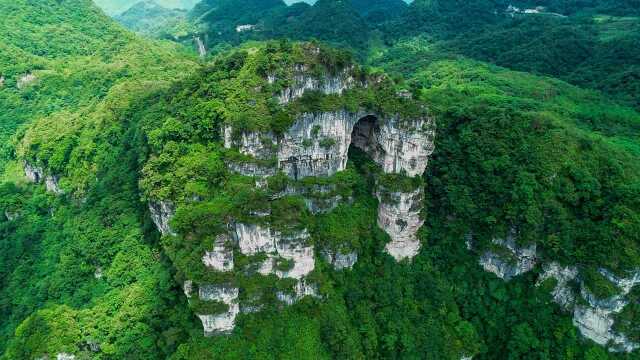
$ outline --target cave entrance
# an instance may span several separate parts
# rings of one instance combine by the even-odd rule
[[[376,151],[378,147],[378,138],[377,134],[380,132],[380,128],[378,118],[372,115],[367,115],[356,122],[351,133],[351,141],[348,154],[348,159],[353,162],[356,167],[359,171],[363,170],[363,166],[368,163],[374,163],[373,155]]]

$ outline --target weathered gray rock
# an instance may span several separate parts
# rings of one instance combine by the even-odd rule
[[[187,298],[191,298],[193,291],[193,281],[189,280],[186,280],[183,285],[183,291],[185,295]]]
[[[238,139],[234,139],[233,130],[230,126],[224,126],[224,144],[225,148],[232,148],[236,147],[241,154],[253,156],[258,159],[266,159],[275,154],[275,150],[277,146],[277,140],[271,132],[264,133],[258,132],[241,132]]]
[[[324,94],[342,94],[343,91],[358,86],[366,86],[366,84],[357,81],[353,76],[353,67],[349,67],[344,69],[335,75],[325,74],[318,77],[313,75],[307,65],[298,64],[294,66],[293,73],[292,82],[290,86],[282,90],[276,97],[279,103],[284,105],[302,96],[305,91],[318,91]],[[272,84],[277,81],[277,77],[272,74],[267,77],[268,83]]]
[[[555,302],[562,306],[566,311],[573,307],[575,300],[575,295],[570,286],[570,282],[577,278],[578,272],[577,268],[573,267],[564,267],[554,262],[555,263],[545,264],[543,267],[544,272],[537,281],[537,285],[550,278],[556,279],[556,285],[551,293]]]
[[[225,234],[221,234],[216,237],[212,251],[207,251],[202,259],[204,265],[217,271],[226,272],[233,270],[234,264],[233,250],[230,246],[230,240],[229,236]]]
[[[149,204],[149,208],[151,215],[152,220],[162,235],[170,235],[174,236],[177,234],[171,230],[170,223],[171,219],[175,216],[175,207],[171,202],[167,201],[156,201],[158,202],[150,201]]]
[[[13,211],[5,210],[4,214],[6,219],[9,221],[13,221],[18,219],[20,217],[20,213],[16,211]]]
[[[430,119],[416,119],[401,125],[398,119],[393,118],[383,122],[378,122],[369,117],[360,121],[354,130],[353,139],[353,144],[368,153],[383,169],[387,173],[400,173],[404,172],[411,177],[421,175],[425,170],[428,164],[428,159],[434,150],[435,129]]]
[[[242,254],[247,255],[255,255],[261,253],[267,254],[267,259],[263,262],[258,270],[259,273],[266,275],[273,273],[282,278],[289,278],[300,279],[310,273],[315,269],[315,258],[313,246],[307,244],[309,237],[307,230],[298,231],[291,234],[283,234],[278,231],[274,231],[269,228],[254,224],[245,224],[239,223],[235,225],[235,237]],[[293,262],[293,267],[286,271],[281,271],[275,268],[274,262],[279,258]]]
[[[391,242],[386,245],[385,250],[398,261],[408,258],[412,258],[416,256],[420,250],[421,244],[417,236],[418,230],[422,227],[424,220],[421,215],[423,195],[423,191],[421,188],[408,193],[396,192],[388,193],[384,194],[383,188],[376,193],[379,201],[377,225],[386,232],[391,238]]]
[[[355,252],[343,253],[339,251],[324,251],[322,254],[326,261],[330,264],[337,270],[350,269],[354,266],[358,259],[358,254]]]
[[[507,258],[503,255],[496,254],[495,252],[487,251],[480,257],[479,262],[484,269],[507,281],[514,277],[530,271],[535,267],[537,260],[537,248],[535,243],[525,247],[521,247],[516,244],[515,237],[515,231],[511,231],[508,235],[506,239],[493,239],[492,242],[496,245],[501,247],[508,253]]]
[[[61,195],[65,193],[64,192],[61,188],[59,184],[59,177],[54,175],[50,175],[45,177],[45,186],[47,190],[48,191],[52,193],[57,195]]]
[[[23,166],[25,176],[30,182],[37,183],[41,182],[41,181],[44,177],[44,170],[38,167],[32,165],[24,161]]]
[[[272,232],[270,228],[255,224],[249,224],[237,223],[235,226],[235,238],[239,246],[241,253],[247,255],[255,255],[259,253],[275,253],[275,247],[276,235]]]
[[[610,350],[628,352],[637,349],[640,345],[631,341],[623,334],[616,333],[613,329],[614,321],[614,315],[621,312],[628,303],[626,297],[634,286],[640,283],[639,272],[631,273],[629,277],[623,278],[618,277],[605,269],[600,269],[599,272],[620,289],[620,293],[607,299],[598,299],[581,281],[578,295],[569,284],[571,281],[579,279],[579,271],[574,267],[563,267],[556,263],[552,263],[543,266],[544,271],[536,284],[552,277],[558,281],[552,293],[554,300],[566,310],[573,313],[573,322],[583,336],[603,346],[610,344]],[[583,301],[575,301],[577,295],[581,297]]]
[[[97,266],[94,272],[94,278],[97,279],[101,279],[104,275],[104,273],[102,267],[98,266]]]
[[[283,292],[277,292],[276,297],[281,301],[287,305],[292,305],[301,299],[306,296],[319,297],[317,288],[315,285],[308,283],[305,279],[301,279],[294,285],[293,293]]]
[[[199,298],[204,301],[217,301],[228,305],[228,311],[220,314],[197,314],[203,325],[205,336],[209,336],[230,331],[234,328],[236,316],[240,312],[237,300],[239,293],[239,289],[230,286],[208,285],[199,286]]]
[[[33,74],[31,73],[27,73],[18,78],[17,83],[17,87],[18,89],[22,89],[36,82],[37,81],[37,77]]]
[[[300,279],[312,272],[315,268],[315,258],[313,246],[307,244],[309,237],[309,235],[305,228],[305,231],[291,235],[285,236],[281,235],[276,243],[276,251],[279,256],[284,259],[293,262],[293,267],[286,271],[281,271],[276,269],[275,274],[281,278],[289,278]]]
[[[353,113],[345,110],[340,111],[301,114],[288,131],[279,139],[275,139],[271,133],[243,133],[238,140],[232,137],[233,129],[225,127],[225,147],[232,148],[237,147],[241,153],[259,158],[277,157],[277,168],[293,179],[299,179],[315,176],[328,177],[346,168],[348,150],[353,138],[353,144],[367,152],[383,169],[387,173],[406,173],[409,177],[423,174],[428,162],[428,158],[434,149],[434,131],[433,121],[427,118],[402,121],[396,118],[384,118],[372,113],[361,111]],[[276,169],[265,169],[250,163],[229,165],[232,170],[247,176],[274,176]]]
[[[26,177],[28,181],[35,183],[39,183],[44,182],[46,189],[50,192],[56,195],[61,195],[65,193],[61,188],[59,184],[60,178],[56,175],[47,175],[43,169],[39,167],[30,164],[24,161],[23,165],[23,169]]]
[[[290,177],[294,179],[301,179],[305,177],[318,176],[327,177],[346,169],[348,149],[351,143],[351,134],[354,126],[359,119],[368,114],[363,112],[353,113],[342,110],[341,111],[318,113],[305,113],[300,116],[293,125],[284,135],[279,144],[277,155],[279,168]]]
[[[634,350],[640,348],[640,344],[631,341],[623,334],[616,333],[613,329],[614,321],[614,315],[620,313],[628,303],[626,297],[634,286],[640,283],[640,271],[635,271],[625,278],[618,277],[606,269],[600,269],[599,272],[620,289],[620,293],[608,299],[599,299],[582,284],[580,294],[588,305],[577,305],[574,310],[574,316],[573,321],[580,331],[582,335],[601,345],[612,344],[609,350],[629,352]]]
[[[195,42],[197,47],[199,56],[202,58],[204,58],[205,57],[207,52],[206,49],[205,45],[201,38],[198,36],[197,35],[194,39]]]

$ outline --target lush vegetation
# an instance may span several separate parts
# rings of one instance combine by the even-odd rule
[[[4,16],[0,26],[0,313],[0,353],[3,359],[32,359],[64,352],[95,359],[302,359],[454,359],[474,355],[474,359],[635,359],[637,354],[613,354],[580,336],[569,315],[552,302],[549,282],[533,287],[540,268],[506,283],[479,269],[476,253],[465,248],[464,236],[472,233],[479,251],[514,228],[521,242],[536,242],[541,260],[579,266],[584,284],[600,299],[620,292],[596,270],[603,266],[617,273],[640,268],[640,131],[638,67],[638,5],[633,0],[567,1],[457,1],[417,0],[408,7],[397,1],[323,1],[286,7],[281,1],[223,0],[201,2],[188,17],[205,28],[190,27],[175,39],[200,34],[216,55],[203,65],[179,44],[141,39],[110,20],[87,0],[0,0]],[[287,130],[299,112],[367,108],[381,114],[424,115],[423,103],[438,120],[437,147],[424,177],[385,176],[364,153],[351,148],[347,170],[334,176],[293,181],[281,174],[271,177],[265,187],[256,189],[254,180],[231,172],[226,164],[248,162],[272,166],[273,159],[251,159],[222,146],[222,126],[280,134]],[[236,255],[236,271],[218,274],[202,265],[202,255],[230,222],[267,209],[271,211],[262,221],[283,232],[308,228],[315,251],[357,251],[359,258],[353,270],[335,271],[319,256],[312,277],[322,298],[307,297],[292,307],[282,307],[273,290],[291,291],[292,281],[245,272],[264,258]],[[377,200],[371,192],[376,183],[387,189],[425,188],[425,225],[419,233],[424,248],[413,261],[397,263],[383,251],[389,237],[376,225]],[[239,315],[236,329],[227,336],[204,338],[195,311],[215,313],[226,310],[224,303],[187,300],[180,287],[187,278],[198,284],[226,282],[242,288],[241,301],[263,307],[261,312]],[[283,108],[271,96],[292,83],[291,65],[303,62],[316,74],[335,74],[352,64],[357,78],[376,85],[331,96],[310,92]],[[274,196],[290,188],[313,189],[321,185],[335,188],[329,195],[349,199],[327,214],[311,215],[300,195]],[[178,212],[171,224],[178,235],[160,238],[149,217],[148,201],[174,201]],[[61,178],[62,195],[54,196],[40,185],[27,183],[22,173],[22,160]],[[615,329],[638,342],[638,288],[629,294],[630,304],[616,316]],[[221,50],[245,41],[284,38],[316,38],[355,50],[354,54],[322,45],[284,41],[248,42],[231,51]],[[508,4],[523,8],[545,6],[544,14],[505,13]],[[256,25],[258,31],[236,32],[236,25]],[[398,90],[408,90],[414,99],[397,99]],[[280,258],[275,266],[284,271],[292,264]],[[270,85],[266,75],[277,75]],[[369,66],[356,66],[356,58]]]

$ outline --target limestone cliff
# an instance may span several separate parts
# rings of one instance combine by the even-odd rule
[[[640,283],[640,271],[633,272],[627,277],[618,277],[605,269],[600,269],[599,272],[620,290],[618,294],[610,298],[600,299],[593,294],[584,283],[577,267],[565,266],[553,262],[542,265],[543,271],[537,282],[537,286],[550,279],[554,280],[555,284],[551,292],[554,301],[573,316],[573,322],[583,336],[601,345],[609,345],[611,351],[632,351],[640,347],[640,345],[628,339],[624,334],[616,333],[614,329],[615,315],[621,312],[628,303],[627,296],[633,287]],[[507,258],[492,251],[485,252],[480,259],[480,263],[486,270],[495,274],[499,277],[508,280],[522,273],[532,270],[536,262],[536,255],[535,246],[522,248],[515,245],[513,237],[493,242],[507,250]]]
[[[507,281],[517,276],[532,270],[535,266],[537,262],[537,256],[536,245],[532,244],[527,246],[520,246],[516,243],[515,232],[513,229],[505,239],[493,239],[492,242],[495,246],[495,250],[488,250],[483,253],[479,260],[480,265],[487,271],[493,273],[497,276]]]
[[[342,92],[356,85],[364,86],[364,83],[358,84],[353,74],[353,67],[342,69],[338,74],[325,74],[321,77],[313,76],[308,65],[304,64],[296,64],[293,69],[292,81],[291,85],[282,90],[276,97],[279,103],[284,105],[302,96],[305,91],[312,90],[319,91],[324,94],[342,94]],[[278,79],[277,75],[271,74],[266,78],[270,84],[275,83]]]
[[[316,263],[316,254],[320,255],[336,270],[350,269],[357,263],[359,253],[342,244],[330,249],[312,234],[313,229],[304,223],[282,223],[271,207],[280,200],[289,204],[301,198],[300,207],[308,209],[308,216],[331,213],[336,207],[351,202],[351,194],[336,180],[347,167],[350,145],[359,148],[379,167],[375,176],[390,174],[408,179],[421,176],[428,165],[428,158],[434,150],[434,122],[424,107],[405,94],[384,90],[391,95],[391,106],[371,106],[364,100],[377,91],[384,79],[380,76],[366,77],[355,65],[346,65],[341,68],[318,70],[320,63],[319,48],[305,47],[305,62],[297,62],[264,74],[259,84],[241,95],[250,97],[238,106],[259,106],[259,101],[251,97],[264,90],[270,104],[286,114],[287,125],[276,129],[263,125],[249,126],[243,121],[225,121],[220,130],[224,149],[224,163],[230,172],[241,175],[255,186],[255,195],[265,201],[257,208],[242,203],[248,209],[227,219],[225,230],[210,236],[213,245],[200,254],[202,264],[218,278],[232,278],[237,274],[247,277],[263,277],[264,281],[275,281],[279,286],[258,291],[245,289],[242,285],[200,280],[198,298],[191,294],[192,283],[185,282],[185,291],[192,301],[217,302],[227,305],[227,311],[218,313],[197,312],[207,335],[228,331],[233,327],[238,313],[261,311],[260,296],[273,296],[281,302],[290,305],[307,296],[322,298],[314,274],[319,268]],[[410,190],[387,189],[380,186],[369,190],[379,201],[377,224],[391,237],[385,251],[397,260],[415,257],[421,245],[417,234],[424,221],[422,211],[424,190],[419,186]],[[149,208],[153,221],[164,236],[184,236],[173,231],[170,226],[171,220],[180,206],[180,200],[150,201]],[[307,108],[302,103],[307,92],[315,96],[327,96],[333,105]],[[407,106],[416,111],[402,112]],[[362,101],[358,106],[352,106],[354,101]]]
[[[379,200],[378,217],[377,223],[391,238],[391,242],[386,245],[385,250],[398,261],[416,256],[421,246],[417,233],[424,223],[421,213],[423,201],[423,189],[416,189],[415,191],[406,193],[400,192],[389,192],[384,189],[381,189],[376,193]]]
[[[56,195],[60,195],[65,194],[59,184],[60,180],[59,176],[52,174],[46,174],[44,169],[30,164],[24,161],[23,165],[23,169],[26,177],[30,182],[37,183],[44,183],[47,191]]]

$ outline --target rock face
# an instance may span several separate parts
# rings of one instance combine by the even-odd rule
[[[333,112],[303,113],[281,139],[275,139],[274,134],[248,133],[241,133],[238,139],[234,139],[232,129],[228,127],[224,128],[226,148],[238,148],[240,153],[262,159],[276,155],[279,168],[292,179],[300,179],[313,176],[328,177],[346,168],[348,150],[353,138],[353,144],[368,153],[383,169],[387,173],[405,173],[409,176],[421,175],[426,168],[429,157],[434,149],[434,131],[432,119],[419,119],[402,123],[397,118],[384,118],[368,112],[360,112],[352,113],[345,110]],[[239,172],[248,176],[269,176],[267,171],[241,168]],[[250,171],[255,170],[255,174]]]
[[[433,153],[435,132],[430,121],[426,119],[417,119],[401,127],[396,118],[379,125],[373,117],[366,117],[361,120],[355,128],[353,134],[353,144],[366,152],[380,165],[386,173],[400,173],[404,172],[410,177],[421,175],[425,170],[428,164],[428,158]]]
[[[299,64],[294,67],[291,87],[290,86],[281,91],[276,97],[280,104],[284,105],[302,96],[306,90],[311,90],[318,91],[324,94],[342,94],[343,91],[353,87],[358,84],[352,74],[353,68],[349,67],[344,69],[337,74],[333,75],[329,74],[319,77],[310,75],[311,71],[307,65]],[[268,75],[268,82],[272,84],[278,80],[275,75]],[[362,86],[364,85],[361,81],[359,84]]]
[[[149,208],[151,215],[151,217],[158,230],[160,231],[162,235],[177,235],[171,229],[169,223],[175,214],[175,209],[173,204],[167,201],[161,201],[157,202],[149,202]]]
[[[348,159],[348,149],[352,143],[366,152],[381,166],[385,173],[403,173],[410,176],[421,175],[426,168],[429,155],[434,151],[434,133],[432,121],[428,118],[402,122],[395,118],[379,119],[376,115],[366,112],[351,113],[341,109],[341,111],[317,113],[303,113],[282,138],[276,139],[272,134],[244,133],[234,140],[232,128],[225,128],[225,147],[238,149],[240,153],[260,159],[268,158],[275,155],[277,159],[277,168],[293,179],[297,180],[308,177],[329,177],[345,169]],[[416,235],[423,222],[419,215],[421,207],[422,191],[418,190],[407,194],[396,193],[391,196],[392,201],[381,201],[379,210],[378,225],[392,237],[392,243],[387,246],[387,250],[396,260],[415,256],[421,247]],[[333,209],[342,199],[338,197],[329,198],[320,200],[306,197],[306,205],[314,214]],[[270,176],[269,171],[243,163],[243,166],[232,165],[231,168],[245,175],[260,177]]]
[[[328,263],[332,265],[336,270],[351,269],[356,263],[359,255],[355,252],[343,253],[339,251],[324,251],[322,255]]]
[[[626,278],[618,278],[610,272],[602,268],[599,272],[620,289],[620,293],[608,299],[598,299],[582,284],[580,294],[588,305],[579,304],[574,307],[574,323],[578,328],[582,335],[601,345],[612,344],[611,350],[629,352],[634,350],[640,348],[640,344],[629,341],[624,334],[616,333],[613,329],[614,321],[614,315],[620,313],[628,303],[626,297],[634,286],[640,283],[640,271],[635,272]]]
[[[206,55],[206,48],[202,40],[199,36],[195,36],[194,40],[197,46],[199,56],[203,59]]]
[[[552,292],[553,297],[555,302],[562,306],[565,309],[570,309],[574,304],[575,300],[575,296],[570,286],[570,282],[576,279],[578,272],[577,268],[573,267],[564,267],[555,262],[542,267],[544,271],[538,280],[538,285],[544,281],[551,278],[555,279],[557,283]]]
[[[349,148],[352,144],[366,152],[385,172],[419,177],[425,170],[429,155],[434,151],[434,122],[423,111],[418,119],[406,119],[396,115],[384,115],[364,109],[364,104],[360,109],[351,111],[344,109],[300,113],[286,132],[277,135],[268,131],[240,131],[227,124],[223,127],[224,147],[240,154],[226,157],[228,169],[242,175],[255,178],[256,188],[262,188],[270,202],[286,196],[301,196],[308,210],[314,214],[330,212],[340,204],[351,200],[349,191],[332,181],[317,181],[313,178],[330,177],[346,169]],[[212,249],[202,254],[202,263],[211,270],[219,272],[241,271],[245,274],[295,280],[291,291],[277,291],[275,296],[289,306],[306,296],[318,296],[318,286],[311,281],[311,274],[315,269],[315,251],[307,229],[276,228],[269,210],[252,210],[227,223],[229,234],[216,237]],[[415,256],[421,246],[416,234],[424,222],[421,216],[423,189],[406,192],[377,191],[380,202],[378,224],[393,239],[385,250],[398,260]],[[307,91],[338,95],[356,87],[377,86],[383,79],[361,80],[354,67],[347,67],[334,73],[319,76],[307,65],[298,64],[288,70],[287,79],[279,79],[276,73],[267,75],[266,81],[271,84],[289,81],[283,91],[273,94],[277,102],[284,106],[301,97]],[[206,335],[227,331],[233,328],[237,313],[259,311],[261,307],[254,298],[238,300],[239,289],[226,285],[211,285],[200,286],[199,299],[205,301],[219,301],[227,305],[229,310],[222,314],[198,314],[203,323]],[[169,224],[176,210],[172,202],[157,201],[149,204],[153,220],[160,232],[166,235],[175,235]],[[321,253],[336,270],[348,269],[354,266],[358,258],[357,252],[341,252],[333,250]],[[281,172],[289,178],[281,191],[264,187],[272,184],[267,180]],[[191,297],[193,284],[188,281],[184,283],[185,295]],[[402,103],[411,100],[399,95]],[[311,48],[312,55],[321,50]],[[246,264],[240,270],[238,264]]]
[[[419,240],[416,235],[418,231],[422,226],[424,222],[421,215],[423,196],[423,189],[418,189],[410,193],[396,192],[389,193],[382,189],[377,194],[379,201],[377,225],[384,230],[391,238],[391,242],[386,245],[385,250],[398,261],[416,256],[420,249],[421,245]]]
[[[199,298],[203,301],[217,301],[225,304],[229,307],[226,312],[219,314],[197,314],[202,322],[205,335],[210,336],[219,333],[231,331],[235,325],[235,318],[240,311],[239,306],[237,301],[239,293],[238,288],[227,286],[222,286],[207,285],[199,287]]]
[[[313,271],[315,267],[315,258],[313,246],[307,245],[309,239],[309,235],[306,229],[292,234],[285,234],[254,224],[240,224],[235,224],[235,237],[242,254],[247,255],[256,255],[262,253],[266,254],[267,258],[260,266],[259,271],[261,274],[266,275],[273,273],[282,278],[291,278],[299,280]],[[277,262],[283,260],[291,264],[290,268],[284,270],[278,269]]]
[[[625,335],[617,333],[612,329],[615,321],[614,315],[621,312],[628,303],[626,297],[634,286],[640,283],[640,270],[625,278],[619,278],[603,268],[599,272],[620,289],[620,293],[608,299],[599,299],[585,287],[579,279],[579,271],[574,267],[563,267],[555,263],[543,266],[544,272],[538,280],[538,284],[547,279],[552,278],[556,279],[557,283],[552,293],[554,300],[566,310],[572,312],[574,325],[578,328],[582,335],[601,345],[611,344],[610,350],[628,352],[637,349],[640,345],[627,339]],[[575,301],[578,295],[583,301]],[[575,286],[570,285],[575,280]]]
[[[37,78],[34,74],[28,73],[29,74],[25,74],[18,79],[17,82],[17,87],[18,89],[22,89],[34,83],[37,79]]]
[[[18,212],[14,212],[7,210],[4,213],[4,215],[7,221],[12,221],[16,220],[20,217],[20,213]]]
[[[225,272],[232,271],[234,266],[233,250],[230,245],[230,238],[225,234],[221,234],[216,237],[212,251],[207,251],[202,259],[203,263],[208,267],[221,272]]]
[[[532,270],[535,266],[537,261],[537,249],[535,244],[525,247],[521,247],[516,244],[514,230],[504,239],[497,239],[491,240],[494,244],[502,249],[507,253],[506,257],[491,251],[487,251],[480,257],[479,262],[484,269],[507,281],[514,277]]]
[[[300,179],[307,177],[316,176],[327,177],[346,169],[348,148],[351,143],[351,133],[356,122],[361,118],[367,115],[366,113],[350,113],[341,109],[341,111],[320,113],[308,113],[302,114],[290,129],[284,135],[280,142],[277,154],[279,168],[291,178]]]
[[[44,182],[46,190],[56,195],[61,195],[65,193],[61,188],[59,184],[60,178],[56,175],[46,175],[44,169],[37,167],[25,162],[23,165],[25,176],[30,182],[36,183],[40,183]]]
[[[318,291],[316,287],[310,284],[303,280],[301,280],[296,284],[292,293],[278,292],[276,295],[278,299],[287,305],[291,305],[295,303],[304,297],[307,296],[317,297]]]

